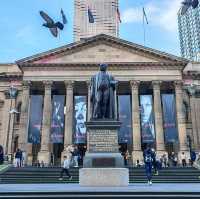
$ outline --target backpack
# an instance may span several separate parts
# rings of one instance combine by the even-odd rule
[[[153,161],[151,153],[146,153],[145,156],[145,163],[151,163]]]

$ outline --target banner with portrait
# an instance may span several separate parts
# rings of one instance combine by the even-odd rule
[[[175,102],[175,98],[174,94],[162,94],[162,99],[163,117],[163,125],[164,129],[165,141],[166,143],[170,143],[177,142],[178,140],[178,134],[176,124],[176,113]]]
[[[132,142],[132,133],[131,110],[131,100],[130,95],[119,95],[118,98],[118,109],[119,119],[121,123],[121,125],[118,136],[119,142],[120,143],[126,143],[131,144]]]
[[[63,143],[64,137],[64,123],[65,119],[64,112],[65,96],[63,95],[53,95],[52,102],[52,111],[51,128],[51,134],[50,139],[51,137],[51,143]]]
[[[31,95],[30,100],[29,118],[28,138],[28,143],[37,144],[39,144],[41,139],[41,128],[42,124],[43,110],[43,96],[41,95]]]
[[[78,144],[82,143],[86,143],[87,140],[86,135],[86,126],[85,126],[87,110],[87,97],[85,96],[75,96],[74,99],[74,143]]]
[[[140,109],[141,125],[141,129],[142,143],[154,143],[155,139],[155,134],[154,117],[153,104],[152,95],[140,95]]]

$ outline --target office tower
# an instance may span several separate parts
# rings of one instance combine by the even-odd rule
[[[181,15],[181,9],[178,13],[178,23],[179,33],[180,43],[181,53],[182,57],[186,58],[190,60],[196,61],[200,61],[200,5],[195,9],[194,9],[191,7],[188,9],[184,15]]]
[[[77,41],[81,39],[81,38],[85,38],[97,35],[102,33],[105,34],[118,37],[119,31],[119,19],[118,4],[118,0],[75,0],[74,3],[75,10],[74,17],[74,41]],[[89,9],[92,14],[94,19],[94,23],[89,23],[88,11]]]

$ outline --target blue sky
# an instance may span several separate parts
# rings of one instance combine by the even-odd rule
[[[22,58],[29,56],[73,42],[73,0],[1,0],[0,9],[0,63],[10,63]],[[179,43],[177,25],[177,13],[180,6],[181,0],[119,0],[120,4],[120,9],[122,21],[120,25],[120,37],[135,43],[144,45],[142,19],[142,8],[144,5],[149,22],[146,26],[146,46],[177,55],[179,55]],[[60,34],[58,38],[52,37],[48,30],[40,25],[44,23],[39,14],[40,9],[46,11],[54,20],[61,20],[60,11],[62,7],[68,19],[68,23],[65,28]]]

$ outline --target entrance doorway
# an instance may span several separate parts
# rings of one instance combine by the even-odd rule
[[[40,144],[32,144],[32,164],[33,166],[37,166],[38,164],[38,154],[40,150],[41,146]]]
[[[64,149],[64,145],[61,143],[54,143],[53,146],[53,153],[51,155],[51,165],[56,166],[61,166],[61,156]]]

